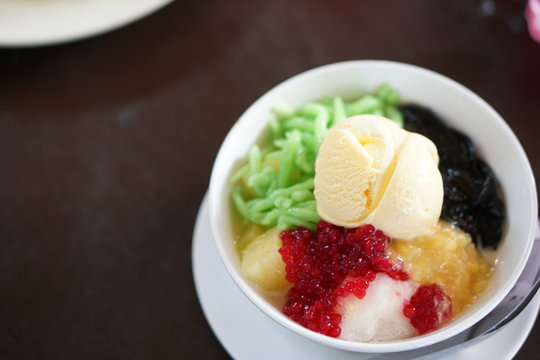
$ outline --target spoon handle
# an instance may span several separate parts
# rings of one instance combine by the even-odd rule
[[[489,335],[503,327],[520,314],[535,296],[540,286],[540,220],[537,225],[535,239],[531,253],[527,263],[520,277],[508,295],[502,300],[500,304],[478,323],[469,329],[442,342],[420,349],[397,353],[374,356],[369,360],[410,360],[414,359],[421,360],[437,359],[456,350],[456,347],[465,345],[470,346],[483,340]]]

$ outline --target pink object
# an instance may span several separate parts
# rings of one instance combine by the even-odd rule
[[[535,41],[540,43],[540,0],[529,0],[525,12],[525,14],[528,24],[529,31],[531,36]]]

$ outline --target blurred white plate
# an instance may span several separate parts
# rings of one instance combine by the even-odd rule
[[[221,343],[233,358],[238,360],[249,359],[267,360],[280,359],[296,359],[377,360],[377,354],[364,354],[345,351],[325,346],[307,339],[290,331],[268,317],[253,304],[241,291],[229,275],[219,256],[210,230],[209,205],[206,195],[200,207],[195,227],[192,246],[192,262],[195,285],[202,309],[213,331]],[[525,341],[534,324],[540,305],[540,292],[521,314],[501,329],[484,340],[469,346],[459,345],[440,353],[430,353],[430,348],[418,349],[415,359],[429,360],[512,359]],[[402,357],[397,353],[393,359],[398,360]]]
[[[35,46],[56,44],[81,39],[107,32],[133,22],[161,8],[174,0],[0,0],[0,46]]]

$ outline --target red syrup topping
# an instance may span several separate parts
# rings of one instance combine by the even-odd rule
[[[417,330],[420,335],[436,329],[442,325],[448,318],[451,314],[452,310],[451,300],[437,284],[420,286],[410,300],[404,307],[403,312],[406,317],[410,319],[411,323]]]
[[[341,315],[334,311],[338,298],[352,294],[363,299],[370,282],[374,280],[377,273],[385,273],[393,279],[404,281],[409,279],[408,274],[387,258],[386,249],[390,239],[381,231],[376,229],[371,224],[352,229],[335,226],[325,221],[320,220],[315,233],[303,228],[288,231],[284,231],[280,234],[283,244],[279,251],[286,266],[286,279],[295,285],[288,291],[288,297],[283,309],[284,314],[296,322],[311,330],[333,337],[338,337],[341,332]],[[347,277],[351,280],[341,285]]]

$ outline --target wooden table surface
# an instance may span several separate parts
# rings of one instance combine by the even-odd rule
[[[190,256],[193,226],[198,207],[207,187],[213,159],[228,129],[248,105],[271,87],[297,73],[323,64],[352,59],[385,59],[411,63],[440,72],[464,84],[489,102],[508,122],[526,149],[536,176],[540,179],[540,45],[529,38],[522,13],[523,1],[428,0],[272,1],[178,0],[155,14],[117,31],[80,42],[32,49],[0,49],[0,359],[222,359],[228,356],[213,335],[201,311],[193,286]],[[539,322],[516,359],[539,359],[534,346],[540,339]]]

